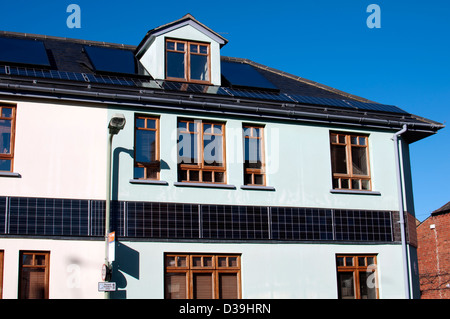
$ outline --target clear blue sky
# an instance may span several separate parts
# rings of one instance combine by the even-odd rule
[[[37,1],[23,0],[7,1],[1,0],[0,5],[0,30],[40,34],[137,45],[148,30],[177,19],[188,13],[230,41],[222,50],[223,55],[245,58],[382,103],[396,105],[410,112],[448,125],[450,114],[450,11],[450,0],[419,1],[415,0],[362,0],[268,1],[264,0],[254,1],[231,0],[223,1],[177,1],[124,0],[94,1],[79,0]],[[450,201],[450,128],[446,127],[436,135],[412,144],[411,151],[416,215],[420,221],[424,219],[434,210]],[[65,21],[69,15],[66,11],[68,4],[78,4],[81,9],[81,29],[69,29]],[[371,3],[379,5],[381,12],[381,29],[369,29],[365,21],[370,14],[365,11]]]

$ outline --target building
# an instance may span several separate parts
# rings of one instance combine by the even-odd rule
[[[450,252],[448,244],[450,240],[450,201],[447,204],[432,212],[430,216],[417,226],[418,247],[417,251],[418,255],[419,270],[421,294],[421,298],[426,299],[450,299]]]
[[[409,158],[409,144],[436,133],[443,125],[411,114],[395,106],[376,103],[245,59],[220,56],[220,50],[228,41],[188,14],[180,19],[149,31],[138,46],[125,45],[7,32],[0,32],[0,100],[1,104],[0,205],[0,249],[2,298],[104,298],[98,287],[105,259],[112,262],[112,281],[117,289],[109,294],[113,298],[419,298],[417,256],[411,229],[403,226],[414,217]],[[123,130],[109,134],[108,123],[117,113],[127,121]],[[116,234],[110,245],[104,238],[108,228]],[[107,173],[108,158],[112,158],[111,179]],[[110,212],[110,228],[105,223],[105,211]]]

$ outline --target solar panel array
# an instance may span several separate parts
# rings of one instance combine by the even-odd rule
[[[24,39],[13,38],[5,37],[0,37],[0,61],[10,63],[44,66],[49,67],[50,64],[46,50],[43,42],[38,40]]]
[[[111,201],[111,227],[119,237],[126,238],[238,240],[321,241],[342,241],[389,242],[394,240],[393,219],[395,214],[386,211],[340,210],[314,208],[228,205],[207,205],[175,203]],[[104,236],[105,201],[96,200],[13,197],[0,197],[0,234],[36,236],[79,236],[100,237]]]
[[[91,46],[86,45],[83,47],[86,52],[92,64],[97,72],[121,73],[124,74],[136,74],[137,69],[136,64],[136,60],[133,52],[129,50],[108,48],[105,47]]]
[[[96,74],[88,73],[67,72],[51,69],[44,42],[38,40],[0,37],[0,63],[0,75],[20,76],[58,80],[63,80],[101,84],[134,87],[151,87],[169,91],[188,92],[203,94],[212,94],[240,99],[245,99],[282,102],[288,103],[314,105],[359,110],[376,111],[403,114],[409,114],[396,106],[373,103],[365,103],[353,100],[337,99],[289,94],[282,92],[250,64],[227,61],[221,61],[221,70],[223,78],[229,83],[231,87],[221,87],[187,83],[181,83],[166,81],[158,81],[137,77],[137,63],[132,51],[128,50],[88,45],[84,45],[83,48],[96,71]]]

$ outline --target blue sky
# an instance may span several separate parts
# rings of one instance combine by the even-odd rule
[[[0,30],[39,34],[138,45],[148,30],[177,19],[188,13],[230,41],[222,50],[223,55],[245,58],[357,95],[382,103],[396,105],[410,112],[448,125],[450,114],[450,20],[448,16],[450,1],[444,0],[421,1],[411,0],[369,0],[265,1],[234,1],[185,1],[113,0],[105,1],[65,0],[53,1],[45,0],[37,1],[23,0],[7,1],[1,0],[0,5]],[[416,216],[420,220],[427,218],[431,212],[450,201],[450,134],[447,126],[436,135],[412,144],[410,148]],[[369,4],[379,4],[381,15],[381,28],[371,29],[367,27],[366,20],[369,15],[366,11]],[[78,4],[81,10],[81,28],[68,28],[66,22],[69,14],[66,10],[69,4]]]

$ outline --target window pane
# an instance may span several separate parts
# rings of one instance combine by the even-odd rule
[[[237,299],[238,297],[238,279],[237,274],[234,274],[222,273],[220,274],[219,275],[219,298],[222,299]]]
[[[237,261],[237,257],[229,257],[228,259],[229,263],[228,266],[231,267],[236,267],[238,266]]]
[[[218,183],[224,183],[225,181],[225,174],[222,172],[215,172],[214,174],[215,182]]]
[[[192,44],[191,43],[190,48],[191,53],[198,53],[198,45]]]
[[[33,255],[29,254],[23,254],[22,259],[22,265],[33,265]]]
[[[205,182],[212,182],[213,180],[212,181],[213,172],[209,171],[204,171],[202,177],[203,177],[202,181]]]
[[[4,117],[8,118],[12,118],[12,108],[2,107],[2,112],[1,116]]]
[[[212,267],[212,257],[203,257],[203,266],[206,267]]]
[[[353,272],[338,272],[338,280],[339,298],[342,299],[355,299],[354,283]]]
[[[346,148],[345,146],[337,145],[331,145],[331,151],[332,169],[333,173],[338,173],[347,174],[347,165],[346,152]]]
[[[264,183],[264,179],[263,175],[259,174],[255,174],[254,177],[254,184],[259,185],[263,185]]]
[[[368,180],[361,180],[362,188],[364,190],[370,190],[370,181]]]
[[[170,50],[175,50],[175,43],[173,42],[167,41],[167,49]]]
[[[176,257],[174,256],[169,256],[167,257],[166,258],[166,267],[175,267],[176,265]]]
[[[22,268],[21,276],[20,281],[21,282],[20,289],[20,299],[42,299],[46,298],[45,272],[45,268]]]
[[[180,133],[178,139],[179,163],[192,164],[198,164],[198,151],[197,134],[184,133]]]
[[[141,118],[137,118],[136,121],[136,127],[141,128],[145,128],[145,119]]]
[[[156,129],[156,120],[154,119],[147,119],[147,128]]]
[[[346,266],[353,266],[353,257],[345,257]]]
[[[187,263],[186,259],[187,258],[183,256],[181,257],[177,257],[177,262],[178,260],[177,266],[180,267],[185,267],[187,266],[186,261]]]
[[[364,137],[359,137],[359,145],[366,145],[366,138]]]
[[[0,154],[10,154],[11,150],[11,120],[0,120]]]
[[[222,151],[223,147],[222,140],[222,136],[214,135],[203,135],[204,142],[203,140],[204,148],[204,164],[208,166],[223,166],[223,156]]]
[[[212,299],[213,297],[213,293],[212,274],[210,273],[194,273],[193,276],[193,280],[194,288],[193,286],[194,299]]]
[[[165,283],[166,287],[165,288],[166,294],[165,298],[168,299],[185,299],[187,298],[186,289],[186,274],[184,273],[168,273],[166,274]]]
[[[365,266],[365,257],[358,257],[358,266]]]
[[[200,53],[205,54],[209,53],[208,52],[208,47],[203,45],[200,45]]]
[[[261,169],[262,167],[261,141],[260,139],[248,138],[244,138],[245,166],[246,168],[250,168]]]
[[[227,264],[226,257],[218,257],[218,266],[221,267],[227,267]]]
[[[360,180],[356,180],[354,179],[351,181],[352,185],[352,189],[354,189],[359,190],[360,188]]]
[[[341,188],[344,189],[349,189],[349,180],[347,179],[341,179]]]
[[[360,298],[363,299],[375,299],[377,298],[376,294],[376,290],[375,273],[373,272],[359,272],[360,284]]]
[[[136,162],[141,162],[148,163],[156,161],[156,131],[136,130],[136,147],[135,145],[136,151]]]
[[[189,181],[199,181],[199,171],[190,170],[189,173]]]
[[[185,55],[184,53],[172,52],[167,52],[167,77],[179,78],[184,79],[185,77]]]
[[[344,266],[344,257],[337,257],[337,266]]]
[[[0,171],[11,171],[11,160],[0,160]]]
[[[178,51],[184,51],[185,49],[185,44],[183,43],[176,43],[177,52]]]
[[[202,265],[201,261],[201,257],[192,257],[192,266],[197,267],[201,267]]]
[[[353,174],[364,175],[368,175],[367,164],[366,148],[360,147],[352,147],[352,162]]]
[[[34,263],[35,265],[42,266],[46,264],[45,261],[45,255],[35,255],[35,263]]]
[[[190,76],[192,80],[195,80],[208,81],[208,57],[203,55],[201,55],[191,54],[190,59],[190,69],[191,67],[190,73],[191,71]]]

